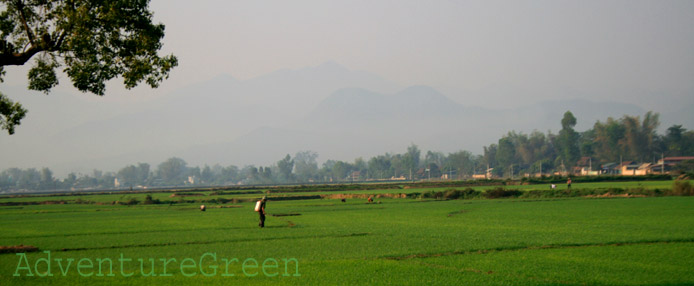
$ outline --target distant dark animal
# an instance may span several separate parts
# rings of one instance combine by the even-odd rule
[[[346,201],[347,200],[343,198],[342,200],[341,198],[341,202],[345,203]]]

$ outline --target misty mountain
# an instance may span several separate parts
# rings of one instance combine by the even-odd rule
[[[384,95],[364,89],[355,88],[338,90],[320,103],[304,120],[308,122],[333,123],[338,123],[350,120],[373,121],[398,119],[439,117],[451,116],[462,112],[462,106],[430,87],[424,86],[413,86],[392,95]]]
[[[313,107],[328,94],[339,88],[358,86],[376,90],[396,89],[390,83],[375,76],[361,72],[353,72],[334,63],[327,63],[316,67],[297,70],[284,70],[246,81],[239,81],[228,75],[221,75],[207,82],[194,85],[148,103],[138,108],[137,112],[122,114],[106,120],[91,122],[67,130],[54,139],[60,141],[70,139],[80,139],[84,136],[113,143],[114,139],[151,134],[158,134],[149,138],[146,146],[159,145],[167,146],[176,141],[179,147],[194,144],[228,141],[262,126],[273,126],[299,118]],[[132,146],[143,147],[133,142],[127,142]]]
[[[18,167],[51,166],[59,175],[71,171],[90,172],[92,168],[113,170],[138,161],[159,162],[190,146],[229,142],[264,126],[280,126],[299,119],[316,106],[327,95],[340,88],[361,87],[384,92],[391,92],[399,89],[396,85],[369,73],[349,70],[333,62],[329,62],[322,65],[294,70],[283,70],[248,80],[239,80],[227,75],[220,75],[208,81],[188,86],[166,95],[133,102],[104,102],[112,99],[89,95],[80,95],[55,93],[47,96],[34,92],[27,92],[25,87],[3,87],[4,92],[11,95],[29,109],[29,115],[22,123],[16,135],[0,140],[0,151],[3,158],[0,168]],[[20,94],[31,94],[26,97]]]
[[[450,98],[475,98],[475,94],[453,94],[449,96],[427,86],[416,86],[400,89],[394,84],[368,73],[352,71],[334,63],[327,63],[319,66],[295,70],[283,70],[249,80],[238,80],[226,74],[149,100],[107,102],[96,96],[55,93],[48,96],[11,87],[2,87],[9,94],[27,93],[28,97],[16,98],[30,110],[29,116],[20,126],[16,135],[3,137],[0,141],[0,169],[12,167],[51,167],[59,177],[71,171],[89,173],[93,168],[115,171],[128,164],[147,162],[155,165],[172,156],[180,156],[192,165],[215,164],[242,166],[246,164],[269,165],[289,154],[308,149],[318,152],[321,160],[331,159],[352,160],[357,157],[369,157],[389,152],[403,152],[410,143],[418,144],[421,149],[448,152],[466,150],[480,154],[483,146],[494,143],[507,132],[559,131],[562,114],[570,109],[578,119],[577,130],[582,131],[591,127],[596,121],[625,115],[642,115],[647,111],[636,105],[614,102],[598,102],[581,99],[537,102],[511,109],[477,107]],[[661,122],[672,122],[673,118],[690,118],[684,125],[691,126],[691,113],[684,107],[679,113],[661,114]]]
[[[494,136],[485,138],[486,142],[468,149],[478,149],[493,142],[508,131],[515,131],[528,133],[537,130],[544,132],[548,130],[558,131],[563,114],[569,109],[578,119],[577,130],[589,129],[598,119],[603,121],[608,117],[621,117],[626,114],[633,115],[640,115],[646,112],[641,107],[631,104],[612,102],[595,102],[584,100],[545,101],[530,105],[513,109],[492,109],[473,106],[465,106],[454,101],[430,87],[416,86],[391,95],[384,95],[361,89],[343,89],[334,93],[324,101],[294,128],[300,129],[305,128],[315,130],[324,128],[332,130],[373,130],[377,132],[388,130],[389,124],[418,129],[409,137],[418,138],[417,134],[444,134],[448,137],[454,137],[459,133],[464,133],[464,142],[475,140],[469,137],[479,137],[491,130]],[[438,129],[444,132],[433,132]]]
[[[571,110],[578,119],[577,130],[581,131],[591,127],[598,120],[604,121],[608,117],[621,117],[626,114],[641,115],[646,112],[636,105],[611,102],[594,102],[586,100],[548,101],[514,109],[496,110],[459,104],[429,86],[414,86],[393,94],[383,94],[359,88],[348,88],[335,91],[303,118],[280,128],[260,128],[232,142],[191,148],[181,152],[185,158],[201,164],[229,164],[233,162],[251,162],[261,165],[271,165],[287,154],[292,154],[302,150],[318,151],[322,160],[328,159],[351,160],[359,156],[367,158],[387,152],[396,153],[403,152],[409,144],[414,143],[424,150],[451,152],[466,150],[476,153],[482,153],[482,147],[494,143],[504,134],[510,131],[529,133],[534,130],[559,132],[561,119],[565,111]]]
[[[661,130],[665,130],[669,127],[675,124],[682,125],[689,130],[694,129],[694,95],[685,101],[685,103],[675,110],[664,115],[666,116],[661,116]]]

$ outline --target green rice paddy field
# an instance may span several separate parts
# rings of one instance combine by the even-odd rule
[[[205,212],[198,211],[199,203],[116,205],[108,204],[57,204],[0,206],[0,246],[31,245],[40,248],[37,252],[0,254],[0,285],[77,284],[126,284],[259,285],[278,284],[301,285],[480,285],[597,285],[692,285],[694,279],[694,197],[665,196],[661,197],[599,198],[432,200],[379,198],[377,203],[367,204],[365,199],[311,199],[268,202],[266,228],[258,228],[258,214],[253,211],[253,202],[210,204]],[[631,187],[648,188],[670,188],[672,181],[575,184],[575,188]],[[133,197],[142,200],[146,194],[81,195],[82,201],[107,202]],[[1,198],[0,202],[54,200],[75,200],[74,196],[44,197]],[[436,190],[428,189],[350,191],[345,193],[403,193]],[[546,185],[516,186],[520,189],[549,189]],[[155,200],[169,198],[170,193],[154,193]],[[244,198],[254,198],[258,194],[240,194]]]

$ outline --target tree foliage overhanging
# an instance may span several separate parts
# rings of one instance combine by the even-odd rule
[[[156,24],[152,23],[152,12],[148,10],[149,0],[65,0],[61,1],[41,0],[0,0],[0,49],[0,82],[5,74],[4,66],[23,65],[33,58],[33,65],[28,73],[29,89],[47,93],[59,83],[56,71],[61,68],[78,90],[104,96],[106,82],[117,77],[122,77],[126,88],[132,88],[143,82],[154,88],[158,87],[160,82],[168,77],[169,72],[179,63],[174,55],[161,56],[157,53],[162,47],[165,27],[162,23]],[[10,107],[0,109],[0,127],[13,134],[14,126],[18,125],[27,111],[18,104],[11,101],[0,93],[0,104]]]

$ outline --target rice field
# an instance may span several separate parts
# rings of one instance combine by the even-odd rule
[[[199,211],[199,203],[151,204],[122,205],[106,203],[131,197],[142,200],[146,194],[81,195],[82,200],[105,203],[0,206],[0,246],[29,245],[39,248],[34,252],[0,254],[0,280],[3,285],[145,284],[244,285],[398,285],[511,284],[515,285],[598,284],[609,285],[694,284],[694,201],[694,197],[590,198],[440,200],[403,198],[379,198],[372,204],[363,199],[311,199],[268,202],[266,228],[260,228],[252,199],[259,194],[224,195],[229,197],[248,198],[235,203],[209,204],[206,212]],[[673,182],[619,182],[612,185],[646,188],[668,188]],[[347,193],[399,193],[437,190],[432,188],[385,190],[351,191]],[[4,202],[16,200],[60,200],[60,197],[0,198]],[[574,188],[608,188],[610,183],[575,184]],[[170,193],[153,193],[153,199],[171,199]],[[550,188],[544,185],[516,186],[525,190]],[[71,196],[61,199],[76,200]]]

